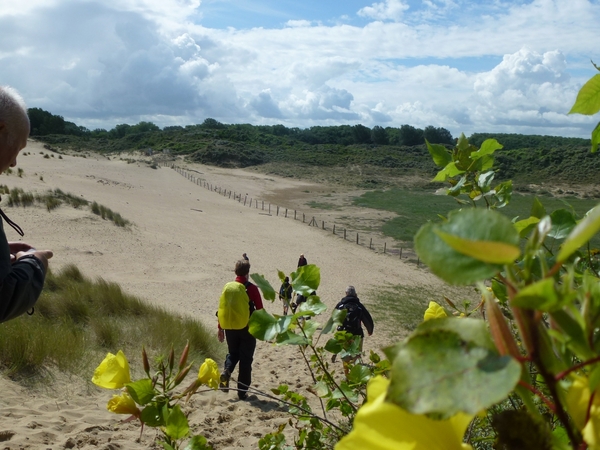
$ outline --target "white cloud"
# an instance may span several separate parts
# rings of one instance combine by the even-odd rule
[[[539,133],[588,135],[590,119],[565,115],[582,81],[581,69],[594,73],[588,61],[597,53],[596,24],[600,18],[599,0],[542,0],[476,3],[461,0],[428,0],[409,10],[406,1],[386,0],[361,9],[360,16],[370,22],[359,26],[356,20],[326,27],[327,20],[288,20],[282,28],[211,29],[192,22],[203,14],[201,0],[32,0],[20,10],[0,4],[0,61],[0,83],[14,85],[31,106],[38,106],[82,125],[111,127],[118,123],[151,120],[160,125],[200,123],[208,116],[226,123],[278,123],[302,127],[321,124],[338,124],[443,126],[454,133],[516,129]]]
[[[358,11],[358,15],[364,17],[383,21],[387,20],[400,21],[404,15],[404,11],[408,10],[410,6],[401,0],[385,0],[384,2],[374,3],[370,6],[362,8]]]

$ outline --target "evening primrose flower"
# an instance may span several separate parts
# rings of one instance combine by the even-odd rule
[[[213,360],[207,357],[204,362],[201,366],[198,375],[198,381],[208,386],[213,389],[218,389],[219,385],[220,375],[217,363]]]
[[[100,387],[108,389],[119,389],[124,387],[124,385],[131,382],[129,366],[127,359],[120,349],[116,356],[109,352],[106,357],[95,370],[92,380],[93,383]]]
[[[429,321],[427,320],[438,318],[442,318],[447,316],[447,314],[443,308],[438,304],[436,302],[430,301],[429,306],[425,312],[424,315],[424,321]]]
[[[348,435],[341,439],[335,447],[335,450],[461,450],[473,449],[470,445],[462,443],[464,433],[473,416],[460,413],[447,420],[433,420],[423,415],[416,415],[408,412],[396,405],[385,401],[389,380],[381,376],[376,376],[370,380],[367,386],[367,402],[359,409],[354,421],[353,429]]]
[[[589,450],[600,450],[600,392],[596,390],[591,406],[589,405],[591,396],[589,385],[589,379],[581,376],[573,375],[572,378],[574,381],[568,389],[566,397],[566,402],[567,410],[571,416],[576,426],[582,433],[583,438],[587,445]],[[589,419],[588,416],[588,406],[589,408]]]
[[[108,402],[107,407],[108,411],[118,414],[127,414],[137,416],[139,416],[140,412],[136,405],[135,401],[133,399],[128,393],[125,392],[119,395],[114,395]]]

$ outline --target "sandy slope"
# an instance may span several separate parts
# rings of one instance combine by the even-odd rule
[[[214,314],[222,285],[233,278],[233,265],[244,251],[250,256],[253,272],[264,274],[274,286],[278,287],[277,268],[287,273],[294,271],[299,253],[304,253],[309,262],[320,266],[322,280],[318,295],[331,307],[342,297],[346,285],[354,284],[362,300],[374,311],[379,307],[363,294],[385,283],[415,286],[441,284],[426,270],[343,240],[301,222],[271,215],[199,186],[170,168],[153,169],[143,163],[128,163],[117,158],[68,156],[44,158],[49,152],[37,143],[31,142],[18,162],[25,176],[4,176],[1,183],[37,192],[56,188],[102,204],[134,223],[130,230],[121,229],[85,210],[62,207],[49,213],[43,208],[5,208],[7,214],[25,230],[25,241],[39,248],[53,249],[55,255],[50,264],[56,269],[73,262],[87,275],[117,282],[127,291],[180,313],[193,315],[212,327],[216,327]],[[112,393],[93,390],[65,381],[64,388],[54,395],[30,392],[3,379],[0,434],[3,448],[79,448],[126,449],[151,448],[153,430],[146,431],[140,442],[136,442],[140,431],[135,424],[119,424],[120,417],[106,413],[104,405]],[[277,427],[286,418],[275,401],[256,398],[240,403],[232,393],[211,392],[196,396],[188,407],[191,422],[196,432],[205,434],[217,449],[255,448],[259,437]],[[318,190],[320,186],[238,170],[227,170],[181,163],[196,175],[214,185],[259,199],[297,190]],[[263,391],[284,382],[302,389],[310,382],[297,350],[259,343],[254,366],[254,385]],[[377,349],[389,343],[376,324],[376,334],[365,342],[365,350]],[[268,311],[280,313],[280,304],[266,304]],[[5,227],[10,240],[19,237],[9,227]]]

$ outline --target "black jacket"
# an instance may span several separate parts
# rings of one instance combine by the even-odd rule
[[[344,323],[337,329],[340,331],[346,331],[355,335],[365,336],[361,324],[364,325],[367,330],[368,334],[372,334],[374,329],[374,322],[369,312],[366,308],[360,301],[358,297],[350,296],[345,296],[336,306],[337,310],[345,309],[348,311]]]
[[[0,218],[0,323],[14,318],[24,313],[33,307],[41,293],[44,284],[45,274],[45,270],[40,260],[32,255],[23,257],[11,265],[10,258],[10,251],[6,237],[3,228],[3,222]]]

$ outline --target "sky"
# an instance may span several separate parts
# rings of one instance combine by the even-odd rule
[[[0,2],[0,85],[10,85],[22,95],[28,107],[38,107],[90,129],[149,121],[161,126],[198,124],[211,117],[223,123],[280,124],[290,127],[353,125],[396,127],[406,124],[421,128],[431,125],[448,129],[455,136],[477,132],[512,133],[588,137],[599,118],[568,114],[580,87],[597,72],[590,61],[600,62],[600,0],[487,0],[478,2],[458,0],[227,0],[28,0]]]

